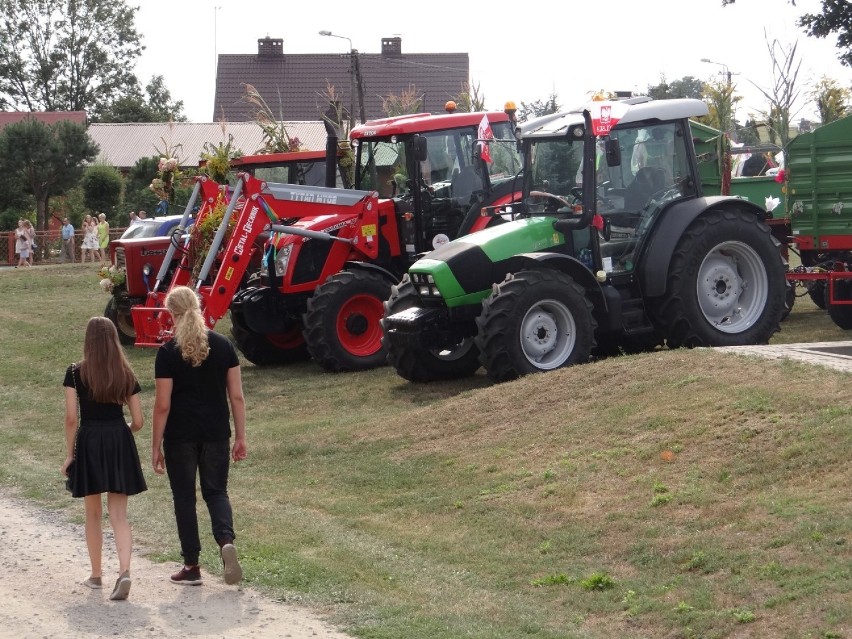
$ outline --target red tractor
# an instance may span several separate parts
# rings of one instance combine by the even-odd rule
[[[171,225],[168,233],[158,233],[154,236],[123,238],[110,242],[111,262],[113,266],[122,269],[126,279],[122,285],[115,286],[104,313],[117,327],[121,342],[128,345],[136,343],[136,333],[131,315],[131,306],[144,304],[156,281],[158,288],[167,286],[180,262],[180,248],[188,228],[193,222],[195,209],[216,201],[220,188],[214,181],[202,181],[195,201],[185,209],[179,223]],[[349,186],[346,173],[339,164],[344,154],[338,153],[338,163],[330,168],[326,163],[327,151],[309,151],[248,155],[233,159],[230,163],[232,171],[251,173],[260,179],[299,184]],[[256,262],[249,272],[259,271],[259,250]],[[160,270],[167,256],[166,267]],[[259,238],[261,248],[265,238]]]
[[[349,133],[356,152],[355,189],[311,188],[263,181],[242,174],[203,266],[193,280],[177,274],[172,283],[190,285],[200,293],[206,320],[211,327],[230,309],[234,341],[247,359],[257,365],[283,364],[311,357],[329,371],[362,370],[386,363],[380,324],[383,303],[408,267],[422,254],[459,236],[505,221],[499,216],[482,214],[484,207],[511,203],[518,195],[517,175],[521,165],[516,143],[513,111],[484,113],[418,114],[367,122]],[[147,306],[132,309],[139,345],[157,345],[171,337],[171,320],[163,309],[163,293],[155,291],[148,296]],[[253,253],[254,242],[264,231],[272,234],[263,253],[261,274],[245,287],[239,287]]]

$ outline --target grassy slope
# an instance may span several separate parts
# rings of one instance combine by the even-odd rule
[[[250,459],[232,469],[232,490],[240,548],[249,583],[278,596],[322,606],[353,635],[375,638],[644,637],[852,637],[852,502],[851,498],[852,388],[847,374],[790,362],[775,362],[697,350],[653,353],[614,359],[492,387],[481,375],[462,382],[419,386],[408,384],[389,369],[338,375],[326,374],[312,364],[270,370],[243,367],[249,410]],[[80,507],[65,495],[58,469],[63,457],[61,379],[65,366],[79,357],[85,319],[102,311],[106,300],[90,267],[77,265],[0,273],[0,336],[4,355],[0,369],[0,476],[2,484],[79,519]],[[136,539],[155,559],[178,560],[167,482],[149,471],[148,424],[138,440],[150,490],[130,503]],[[849,339],[803,297],[773,342]],[[127,350],[142,383],[147,419],[153,397],[153,350]],[[204,564],[218,570],[206,530]]]

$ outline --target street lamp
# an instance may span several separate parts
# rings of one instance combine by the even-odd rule
[[[361,122],[366,121],[363,97],[363,87],[358,56],[358,51],[353,47],[351,39],[345,36],[335,34],[327,30],[322,30],[318,32],[320,36],[334,37],[347,40],[350,48],[350,131],[354,126],[354,107],[355,83],[357,79],[360,116]]]
[[[701,62],[719,65],[723,68],[723,74],[726,78],[728,87],[730,87],[732,82],[732,73],[726,64],[713,61],[707,58],[702,58]]]

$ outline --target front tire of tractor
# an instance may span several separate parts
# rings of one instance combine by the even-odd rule
[[[391,282],[380,274],[357,269],[334,274],[318,287],[307,302],[307,310],[303,316],[304,336],[308,351],[313,359],[328,371],[339,372],[366,370],[386,364],[387,352],[382,345],[382,331],[380,323],[383,313],[383,305],[391,291]]]
[[[728,210],[711,210],[693,221],[681,237],[670,263],[665,296],[652,306],[655,318],[670,348],[709,346],[729,346],[766,344],[774,333],[779,330],[782,317],[789,311],[787,304],[789,285],[786,279],[786,263],[780,252],[780,245],[767,226],[750,213]]]
[[[508,275],[503,282],[495,286],[491,295],[484,300],[481,314],[477,319],[478,331],[476,342],[481,354],[480,359],[490,379],[495,382],[504,382],[531,373],[547,371],[588,361],[595,344],[596,323],[592,314],[593,306],[582,287],[568,275],[557,271],[543,270],[531,270]]]
[[[824,298],[827,302],[827,311],[833,322],[840,328],[844,330],[848,330],[852,329],[852,304],[844,304],[832,303],[828,298],[827,286]],[[852,281],[835,280],[834,285],[834,295],[837,300],[852,300]]]
[[[460,379],[474,375],[479,368],[479,352],[474,343],[473,337],[464,339],[452,349],[432,350],[418,344],[392,344],[385,335],[382,340],[388,353],[388,360],[400,376],[411,382],[423,383],[446,380]],[[392,287],[390,296],[384,305],[385,317],[389,316],[417,305],[420,299],[406,274],[400,284]],[[384,331],[384,319],[382,325]]]
[[[231,320],[231,334],[235,343],[240,351],[247,360],[257,366],[284,365],[304,361],[309,358],[302,334],[301,327],[296,327],[285,333],[264,335],[251,331],[245,324],[241,313],[232,310],[230,314]]]
[[[114,296],[111,296],[104,311],[104,316],[114,324],[117,330],[120,343],[123,345],[134,345],[136,340],[136,333],[131,314],[130,312],[122,312],[118,307]]]

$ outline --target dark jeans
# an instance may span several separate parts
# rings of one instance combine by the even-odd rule
[[[227,487],[230,458],[229,452],[230,442],[225,440],[217,442],[196,442],[184,443],[164,442],[164,454],[167,472],[173,496],[175,514],[182,556],[186,565],[197,565],[201,547],[199,537],[196,507],[196,474],[200,477],[201,494],[207,506],[211,521],[213,535],[219,545],[230,542],[235,538],[232,511],[227,491]]]

